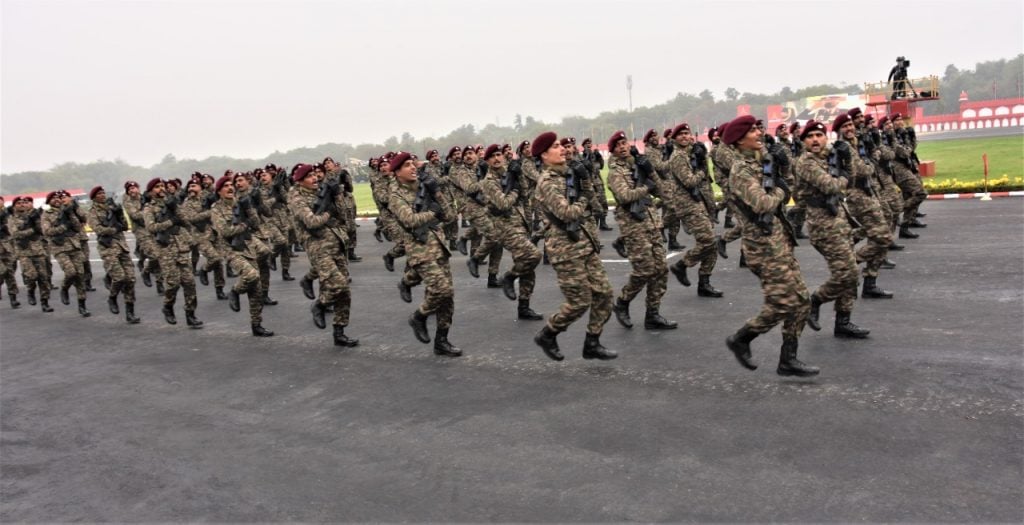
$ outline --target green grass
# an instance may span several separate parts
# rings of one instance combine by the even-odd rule
[[[922,161],[935,160],[936,174],[932,179],[936,182],[955,179],[963,182],[980,181],[984,180],[984,168],[982,155],[987,153],[989,161],[989,180],[997,179],[1006,174],[1012,182],[1018,177],[1024,177],[1024,135],[1002,137],[925,141],[918,142],[917,154]]]

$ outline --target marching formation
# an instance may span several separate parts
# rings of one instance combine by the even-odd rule
[[[557,337],[589,311],[582,358],[608,360],[618,357],[599,340],[612,314],[625,329],[632,329],[631,302],[644,291],[644,329],[675,330],[679,324],[660,315],[670,272],[683,287],[691,287],[690,268],[696,267],[698,297],[713,299],[725,295],[710,283],[719,258],[728,259],[729,244],[740,239],[740,263],[760,279],[765,300],[760,312],[726,339],[726,346],[746,369],[756,369],[750,345],[755,338],[782,323],[783,342],[777,373],[786,376],[814,376],[820,370],[797,359],[798,341],[805,325],[821,330],[821,305],[835,302],[834,336],[865,339],[870,332],[851,321],[856,300],[894,297],[878,285],[880,269],[894,268],[888,251],[904,249],[894,239],[919,237],[910,228],[923,228],[918,210],[926,195],[917,172],[916,137],[899,113],[875,119],[857,108],[827,123],[780,125],[772,137],[755,117],[743,116],[708,131],[710,150],[684,122],[660,134],[652,128],[642,137],[642,152],[619,130],[608,139],[606,159],[588,138],[580,143],[549,131],[517,145],[451,147],[443,161],[438,150],[427,151],[424,161],[407,152],[391,152],[369,161],[371,192],[378,211],[374,239],[393,243],[382,259],[389,272],[404,258],[397,284],[400,300],[411,304],[413,288],[423,285],[424,299],[408,318],[414,337],[443,357],[463,354],[448,338],[456,310],[450,257],[457,251],[466,256],[466,273],[477,279],[485,267],[488,287],[500,288],[522,320],[544,322],[532,339],[551,360],[564,360]],[[196,172],[188,181],[152,179],[142,188],[134,181],[125,182],[123,202],[117,203],[102,186],[90,190],[88,210],[63,189],[48,193],[45,209],[34,208],[31,197],[17,197],[0,214],[0,284],[6,285],[12,309],[20,308],[15,272],[20,266],[29,304],[51,313],[50,292],[58,288],[62,304],[69,305],[73,286],[80,316],[88,317],[87,292],[93,292],[86,225],[94,233],[103,267],[108,309],[130,324],[141,323],[136,311],[136,273],[162,296],[164,322],[177,325],[176,302],[181,289],[186,326],[199,330],[197,282],[208,287],[213,273],[214,297],[238,313],[245,295],[253,336],[273,336],[264,326],[263,307],[278,304],[270,295],[271,273],[279,270],[282,282],[296,281],[289,271],[296,252],[306,252],[310,270],[297,283],[309,301],[313,325],[325,330],[330,312],[334,345],[354,348],[360,342],[347,334],[352,298],[349,265],[358,261],[353,175],[329,157],[317,164],[297,164],[289,170],[272,165],[242,173],[227,172],[218,179]],[[599,231],[611,231],[606,184],[614,200],[618,235],[611,247],[632,266],[627,283],[616,293],[602,264]],[[565,301],[546,320],[530,306],[539,264],[551,265]],[[793,253],[799,239],[806,239],[825,259],[831,276],[810,292]],[[668,253],[685,249],[677,240],[680,229],[692,236],[693,246],[669,267]],[[59,288],[50,283],[55,259],[64,276]],[[134,233],[136,265],[124,234]],[[512,266],[501,274],[501,261],[507,251]],[[712,183],[721,187],[724,199],[716,203]],[[433,338],[426,323],[436,316]],[[714,233],[724,210],[723,231]]]

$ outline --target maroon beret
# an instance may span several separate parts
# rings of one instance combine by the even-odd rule
[[[862,110],[858,107],[854,107],[856,108],[850,109],[847,113],[847,114],[851,119],[856,117],[862,114]]]
[[[786,129],[786,125],[785,123],[781,123],[776,127],[775,132],[777,134],[782,130]]]
[[[434,155],[438,154],[438,150],[434,149],[431,149],[425,153],[425,158],[429,159],[432,156],[430,155]]]
[[[309,173],[313,171],[313,166],[309,164],[301,163],[294,166],[291,173],[291,177],[293,182],[298,182],[305,178]]]
[[[503,152],[512,150],[510,144],[505,143],[501,148],[502,153]]]
[[[517,154],[518,154],[522,155],[523,151],[523,149],[529,146],[530,146],[530,141],[526,140],[523,140],[518,146],[516,150]]]
[[[718,126],[718,135],[719,137],[723,137],[727,129],[729,123],[727,122]]]
[[[451,158],[456,152],[460,152],[463,150],[458,146],[453,146],[449,151],[446,157],[446,160]]]
[[[390,161],[389,166],[392,172],[397,172],[401,168],[404,163],[412,158],[412,154],[405,152],[398,152]]]
[[[754,125],[759,127],[763,127],[763,121],[760,119],[756,119]]]
[[[124,183],[124,187],[126,192],[132,187],[137,187],[138,189],[139,185],[136,181],[129,180]]]
[[[832,131],[837,132],[838,134],[839,129],[846,123],[851,121],[851,118],[847,112],[838,116],[833,123],[832,127]]]
[[[889,116],[885,115],[887,116],[882,116],[878,121],[878,125],[880,128],[884,126],[890,120]]]
[[[231,182],[233,183],[232,177],[229,175],[224,175],[215,182],[215,191],[219,193],[219,192],[226,183]]]
[[[591,138],[586,138],[582,141],[581,145],[582,147],[586,147],[588,144],[592,144],[592,142]]]
[[[554,143],[557,139],[557,135],[553,131],[548,131],[537,136],[534,140],[531,147],[531,156],[535,157],[539,157],[541,153],[547,151]]]
[[[817,131],[822,133],[827,136],[827,128],[824,123],[816,121],[812,119],[807,122],[802,131],[800,135],[800,139],[804,140],[809,133]]]
[[[496,144],[490,144],[486,149],[483,156],[483,160],[488,160],[492,156],[500,153],[500,147]]]
[[[727,144],[734,144],[744,137],[756,124],[757,119],[750,115],[745,115],[736,118],[728,123],[726,128],[722,133],[722,140]]]
[[[46,195],[45,202],[48,204],[54,197],[58,197],[62,194],[61,190],[55,190],[50,192]]]
[[[146,188],[146,192],[148,192],[152,191],[155,186],[163,182],[159,177],[154,177],[156,178],[153,178],[147,183]]]
[[[794,121],[789,127],[789,131],[791,134],[796,133],[796,131],[800,129],[800,124],[798,121]]]
[[[328,161],[329,162],[335,162],[332,158],[328,156],[323,159],[322,164],[326,165]]]
[[[690,131],[690,126],[686,123],[681,123],[672,129],[670,137],[674,138],[684,131]]]
[[[388,160],[389,160],[395,156],[397,154],[396,153],[392,151],[389,151],[383,155],[384,158]]]
[[[561,145],[564,147],[568,147],[568,146],[573,143],[571,142],[569,137],[565,137],[560,140]]]
[[[194,178],[190,178],[186,184],[186,187],[194,184],[201,187],[202,185],[202,177],[192,177]]]
[[[642,142],[647,143],[652,137],[656,137],[657,133],[655,129],[652,128],[647,131],[643,137]]]
[[[890,120],[894,122],[897,120],[901,120],[903,118],[902,117],[901,113],[897,112],[895,113],[894,113],[890,116]]]
[[[709,140],[712,139],[715,135],[719,133],[719,131],[717,127],[711,127],[707,132],[707,136]]]
[[[870,114],[866,114],[868,115],[865,115],[865,123],[869,123],[873,121],[874,120],[874,116]]]
[[[105,191],[102,186],[95,186],[95,187],[91,189],[88,195],[90,200],[94,199],[96,194],[101,191]]]
[[[611,152],[615,147],[618,141],[626,139],[626,135],[623,130],[619,130],[614,133],[609,139],[607,145],[609,152]]]
[[[666,128],[663,133],[663,137],[667,139],[668,138],[671,136],[672,128]]]
[[[463,150],[464,153],[469,152],[474,152],[476,151],[476,147],[472,145],[468,145],[464,147]]]

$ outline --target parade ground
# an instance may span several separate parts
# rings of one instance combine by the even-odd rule
[[[371,221],[360,222],[358,252],[365,260],[351,265],[353,301],[349,335],[362,341],[356,349],[332,347],[330,330],[315,329],[300,287],[273,274],[270,295],[281,303],[264,309],[264,326],[277,334],[270,338],[251,337],[244,296],[240,314],[214,298],[214,288],[199,286],[200,331],[187,329],[179,296],[177,327],[164,323],[156,290],[137,284],[139,326],[107,312],[99,256],[93,251],[96,292],[89,294],[90,319],[52,297],[53,314],[28,306],[22,289],[20,310],[0,305],[0,522],[18,522],[1021,522],[1024,511],[1024,199],[928,201],[920,240],[900,240],[907,250],[890,253],[898,268],[882,271],[877,283],[896,295],[893,300],[857,300],[853,321],[872,331],[868,340],[839,340],[831,335],[832,305],[822,307],[822,332],[803,331],[799,358],[823,369],[815,379],[791,379],[775,375],[781,341],[779,328],[753,342],[757,371],[741,368],[723,341],[761,308],[762,296],[756,276],[738,267],[739,243],[729,244],[730,258],[719,260],[711,282],[726,294],[722,299],[697,298],[696,290],[671,281],[660,312],[680,324],[678,331],[646,332],[642,296],[631,304],[635,329],[626,330],[611,318],[601,341],[621,356],[612,362],[582,361],[585,319],[558,338],[567,360],[553,363],[531,341],[544,322],[516,320],[516,304],[468,273],[463,255],[451,258],[457,308],[450,338],[466,355],[456,359],[438,357],[414,338],[406,319],[422,298],[423,286],[414,289],[414,304],[401,302],[396,287],[400,274],[385,271]],[[551,266],[541,266],[532,307],[547,316],[562,300]],[[827,268],[807,240],[796,251],[809,289],[825,281]],[[617,231],[603,233],[605,266],[616,291],[625,283],[631,267],[610,248]],[[291,272],[300,278],[309,265],[300,253]]]

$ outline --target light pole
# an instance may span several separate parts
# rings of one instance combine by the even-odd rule
[[[635,140],[635,130],[633,121],[632,106],[632,95],[631,93],[633,84],[631,75],[626,75],[626,85],[628,96],[628,105],[630,116],[630,132],[631,140]]]

